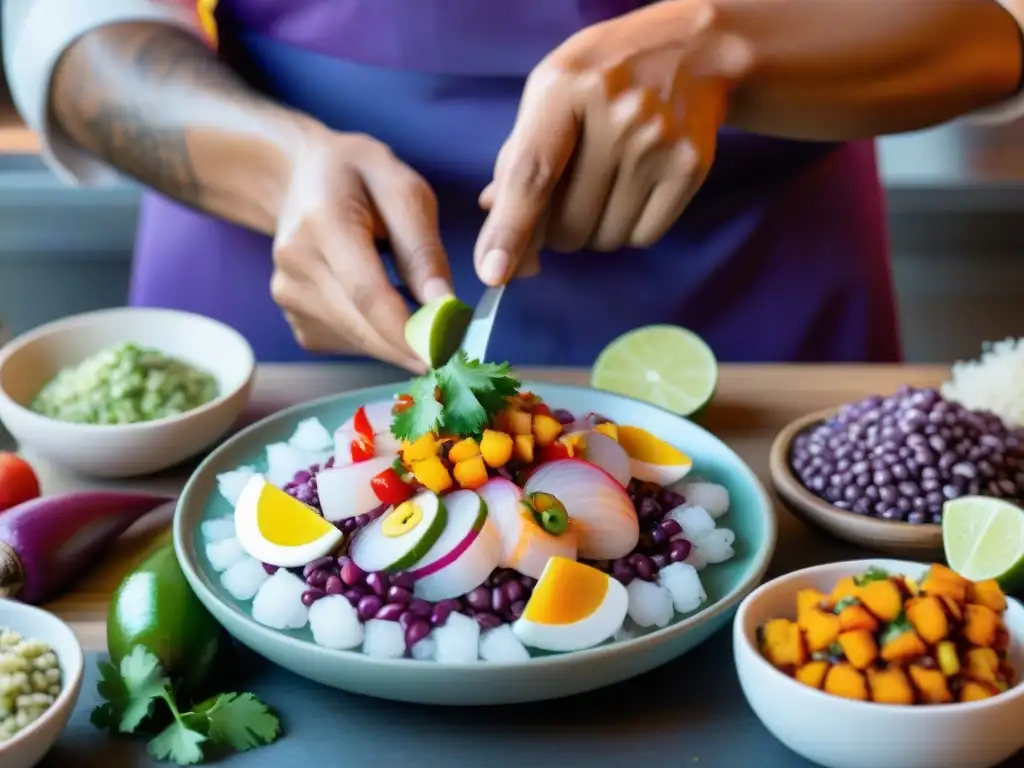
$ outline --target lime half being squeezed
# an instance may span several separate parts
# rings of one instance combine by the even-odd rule
[[[717,384],[718,367],[714,354],[705,342],[692,331],[672,325],[653,325],[631,331],[616,338],[600,354],[592,370],[591,385],[595,388],[620,394],[656,405],[683,416],[689,416],[697,412],[711,399]]]
[[[461,344],[472,317],[473,309],[451,294],[422,305],[407,321],[404,330],[405,340],[416,355],[431,368],[442,367],[455,353]]]
[[[978,496],[965,496],[948,502],[944,505],[942,526],[943,544],[948,565],[959,574],[973,581],[996,579],[1006,592],[1014,592],[1024,585],[1024,511],[1012,504],[995,498]]]

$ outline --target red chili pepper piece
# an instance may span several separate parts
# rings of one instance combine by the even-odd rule
[[[354,463],[365,461],[375,456],[374,436],[372,427],[367,417],[365,407],[360,407],[355,413],[353,419],[353,428],[355,436],[350,445],[351,458]]]
[[[387,468],[371,479],[371,487],[378,499],[384,504],[397,505],[407,500],[412,496],[413,490],[409,484],[403,481],[394,468]]]
[[[350,454],[353,462],[357,463],[365,461],[375,457],[375,447],[372,441],[367,442],[361,438],[353,439],[350,445]]]
[[[397,398],[392,408],[392,414],[397,415],[403,413],[413,406],[414,402],[413,398],[407,394],[400,394]]]
[[[552,412],[550,408],[545,403],[539,402],[533,406],[530,412],[535,415],[542,415],[551,416]]]
[[[365,407],[360,407],[355,413],[353,419],[353,428],[357,438],[362,438],[372,443],[374,434],[372,426],[367,416]]]
[[[539,454],[539,463],[559,460],[573,458],[570,449],[564,442],[556,441],[540,449]]]

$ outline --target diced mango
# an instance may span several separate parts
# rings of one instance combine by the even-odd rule
[[[797,681],[814,688],[821,689],[826,675],[830,665],[828,661],[811,661],[797,669],[794,676]]]
[[[461,488],[472,490],[478,488],[488,481],[487,470],[482,456],[477,455],[460,461],[454,464],[453,471],[455,480]]]
[[[862,604],[876,617],[882,621],[888,622],[895,620],[902,610],[903,604],[902,596],[896,585],[889,579],[870,582],[859,590],[858,597]]]
[[[867,678],[872,701],[879,703],[901,705],[910,705],[914,703],[915,699],[913,688],[905,672],[899,667],[892,666],[882,670],[870,668],[867,671]]]
[[[514,437],[514,448],[513,453],[516,459],[528,463],[534,462],[534,439],[533,435],[527,434],[516,434]]]
[[[839,634],[838,642],[846,658],[852,666],[859,670],[863,670],[873,663],[878,656],[878,648],[875,640],[871,633],[865,630],[859,629]]]
[[[932,595],[926,595],[920,597],[912,598],[907,602],[906,611],[908,621],[912,624],[918,635],[928,644],[934,644],[946,638],[949,633],[949,621],[942,604],[939,599]]]
[[[1000,665],[1000,660],[995,650],[987,647],[969,648],[966,653],[966,674],[974,680],[994,685],[999,681]]]
[[[560,422],[552,416],[543,414],[533,414],[532,419],[532,430],[537,446],[546,447],[555,441],[562,432],[562,426]]]
[[[513,439],[508,433],[488,429],[483,432],[480,444],[480,451],[486,464],[495,469],[504,466],[511,459],[513,451]]]
[[[515,410],[508,411],[508,425],[510,430],[513,435],[532,435],[532,414],[525,411]]]
[[[857,597],[860,589],[851,575],[838,580],[829,596],[829,600],[833,605],[848,597]]]
[[[959,622],[963,620],[964,616],[964,604],[960,603],[946,595],[937,595],[950,619],[955,622]]]
[[[949,703],[953,700],[946,679],[941,670],[928,668],[917,664],[911,664],[908,669],[910,677],[920,697],[924,703],[933,704]]]
[[[452,478],[440,457],[433,456],[429,458],[413,462],[412,471],[415,478],[425,487],[435,493],[440,494],[452,487],[453,482]]]
[[[807,614],[812,610],[827,610],[827,596],[815,589],[799,589],[796,595],[797,613],[797,619],[803,629],[803,625],[801,618]]]
[[[893,633],[883,644],[880,651],[881,658],[886,661],[896,663],[903,663],[920,657],[927,653],[927,647],[914,630],[908,629],[897,634]]]
[[[830,612],[825,612],[819,609],[810,609],[804,616],[802,620],[802,627],[806,635],[807,645],[810,652],[823,651],[838,639],[840,632],[840,625],[839,618]]]
[[[460,462],[480,455],[481,451],[476,441],[471,438],[465,438],[455,443],[451,448],[448,455],[448,459],[454,464],[458,464]]]
[[[992,579],[983,581],[970,583],[968,590],[968,602],[983,605],[998,613],[1003,613],[1007,607],[1007,603],[1005,595],[997,581]]]
[[[861,605],[857,604],[853,604],[841,610],[838,615],[840,622],[840,627],[841,631],[863,630],[873,633],[877,631],[879,624],[876,618],[865,608]]]
[[[952,677],[960,673],[961,667],[958,652],[954,641],[945,640],[938,643],[936,650],[936,659],[940,669],[946,677]]]
[[[802,634],[796,623],[787,619],[772,619],[764,625],[761,638],[762,652],[769,662],[779,669],[799,668],[807,661],[807,652]]]
[[[866,680],[862,674],[849,663],[840,663],[830,667],[826,675],[823,685],[825,692],[846,698],[863,701],[868,699],[868,692]]]
[[[965,623],[962,630],[963,637],[973,645],[983,647],[990,647],[996,642],[1000,621],[999,615],[994,611],[986,606],[978,604],[967,604],[965,611]]]
[[[979,682],[968,680],[963,685],[960,691],[959,700],[963,702],[977,701],[986,699],[995,695],[999,692],[999,688],[994,688]]]
[[[617,441],[618,439],[618,429],[617,425],[611,422],[604,422],[593,427],[594,430],[611,438]]]
[[[922,593],[939,596],[944,595],[959,603],[965,602],[967,593],[968,581],[952,570],[939,564],[932,564],[922,584]]]
[[[438,449],[438,442],[433,434],[428,433],[423,435],[411,443],[407,441],[403,442],[402,449],[402,456],[404,461],[409,464],[436,456]]]

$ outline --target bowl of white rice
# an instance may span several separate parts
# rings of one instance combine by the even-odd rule
[[[9,599],[0,599],[0,765],[4,768],[30,768],[40,762],[55,743],[66,726],[80,694],[84,670],[83,652],[76,635],[68,625],[49,612]]]

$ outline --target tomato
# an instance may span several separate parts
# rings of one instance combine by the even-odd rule
[[[366,441],[361,438],[353,439],[350,445],[350,453],[352,461],[356,463],[368,460],[375,457],[375,447],[372,440]]]
[[[377,497],[382,503],[394,506],[400,504],[410,498],[413,492],[412,486],[405,482],[399,475],[394,468],[387,468],[371,479],[371,487]]]
[[[539,456],[539,463],[559,460],[573,458],[573,454],[569,446],[560,441],[556,441],[540,449]]]
[[[393,407],[392,408],[392,414],[397,415],[405,412],[414,405],[414,400],[409,394],[400,394],[397,398]]]
[[[542,402],[539,402],[533,406],[530,412],[535,415],[542,415],[551,416],[552,414],[551,409],[547,405]]]

